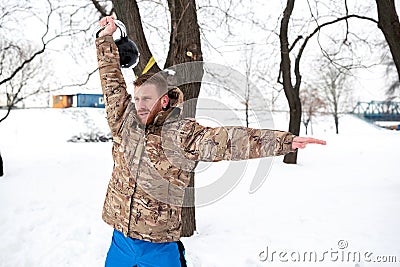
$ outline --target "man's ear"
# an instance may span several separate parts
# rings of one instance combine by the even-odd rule
[[[162,107],[165,108],[168,106],[169,102],[169,98],[167,94],[163,96],[162,95],[161,101]]]

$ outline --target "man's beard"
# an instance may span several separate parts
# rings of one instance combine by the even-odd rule
[[[137,113],[141,123],[146,124],[148,119],[149,119],[149,117],[151,113],[151,111],[146,109],[147,110],[144,109],[137,111]]]

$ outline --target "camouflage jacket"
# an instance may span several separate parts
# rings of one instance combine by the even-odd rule
[[[181,218],[182,205],[185,189],[189,183],[189,175],[194,170],[196,161],[240,160],[286,154],[293,151],[291,145],[293,137],[291,133],[280,131],[253,129],[242,127],[220,127],[216,128],[204,127],[191,118],[182,119],[179,107],[183,99],[182,92],[176,88],[169,92],[171,108],[158,114],[152,124],[146,127],[139,123],[131,95],[127,93],[126,86],[119,64],[119,56],[117,48],[111,36],[96,38],[97,55],[102,89],[104,95],[107,117],[113,138],[112,152],[114,163],[113,171],[107,190],[103,211],[103,220],[127,236],[153,242],[167,242],[179,240],[182,225]]]

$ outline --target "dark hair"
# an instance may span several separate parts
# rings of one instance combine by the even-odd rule
[[[167,80],[159,73],[145,73],[147,74],[143,74],[136,79],[134,83],[134,86],[138,87],[146,83],[147,84],[151,84],[155,85],[159,92],[161,96],[162,95],[166,94],[168,91],[168,87]]]

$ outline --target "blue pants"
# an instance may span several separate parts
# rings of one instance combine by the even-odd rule
[[[106,258],[105,267],[178,267],[182,266],[186,267],[186,262],[184,256],[184,249],[183,245],[180,241],[176,242],[154,243],[137,239],[126,237],[120,232],[116,230],[114,230],[111,244]]]

